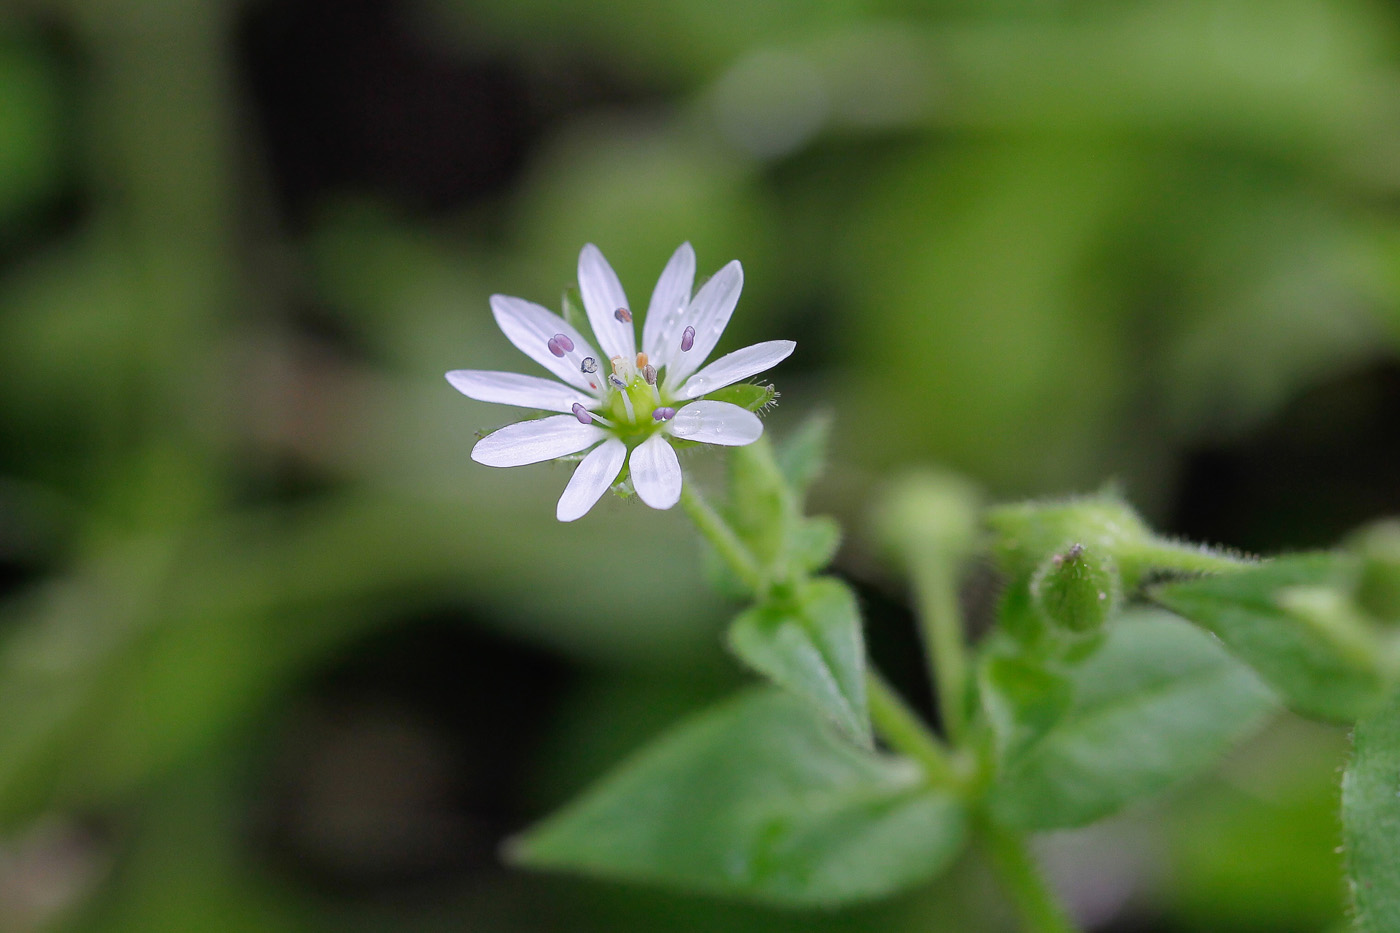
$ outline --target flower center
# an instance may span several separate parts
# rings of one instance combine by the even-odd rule
[[[663,393],[657,368],[650,362],[646,353],[637,353],[635,358],[614,357],[604,366],[594,357],[579,357],[575,352],[574,344],[566,335],[556,334],[546,344],[553,355],[576,362],[592,389],[605,391],[599,403],[590,409],[578,403],[573,406],[573,414],[582,424],[599,423],[632,446],[648,437],[677,414],[671,399]],[[690,352],[694,344],[696,333],[694,326],[686,325],[680,337],[681,352]],[[626,308],[618,308],[614,315],[620,322],[631,323],[631,314]]]

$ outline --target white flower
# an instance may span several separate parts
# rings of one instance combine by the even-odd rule
[[[641,353],[637,352],[633,316],[619,280],[599,250],[589,243],[579,257],[578,282],[590,326],[603,352],[596,352],[586,337],[545,307],[517,298],[494,294],[489,302],[499,327],[517,348],[553,373],[560,381],[506,372],[459,370],[447,373],[447,380],[462,393],[477,400],[564,413],[506,426],[477,442],[471,458],[490,467],[518,466],[590,451],[579,464],[557,504],[557,519],[570,522],[584,516],[620,475],[626,461],[638,497],[655,509],[669,509],[679,501],[683,476],[669,437],[727,446],[744,446],[759,439],[763,426],[756,415],[742,407],[702,396],[767,370],[791,354],[796,342],[776,339],[743,348],[700,368],[719,340],[739,299],[743,277],[739,261],[731,261],[691,296],[696,264],[693,248],[686,242],[672,255],[653,292],[643,328]]]

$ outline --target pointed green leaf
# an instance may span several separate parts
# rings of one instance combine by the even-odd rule
[[[979,693],[988,724],[991,728],[999,765],[1004,768],[1010,766],[1050,731],[1069,709],[1073,698],[1073,685],[1067,677],[1029,658],[992,653],[985,657],[979,669]]]
[[[1029,829],[1046,829],[1083,825],[1110,814],[1135,799],[1152,794],[1205,769],[1229,746],[1259,725],[1276,704],[1272,694],[1249,669],[1233,659],[1207,635],[1165,612],[1144,612],[1128,615],[1110,628],[1102,648],[1068,673],[1074,688],[1073,702],[1058,723],[1034,747],[1000,775],[990,794],[993,813],[1006,824]]]
[[[859,613],[853,593],[841,582],[831,578],[820,578],[805,585],[795,598],[758,606],[737,617],[729,631],[729,646],[744,662],[808,703],[860,744],[870,746],[872,739],[865,686],[864,649]]]
[[[1384,709],[1358,722],[1353,735],[1354,753],[1342,780],[1342,814],[1344,839],[1355,927],[1359,933],[1389,933],[1400,928],[1400,697],[1393,697]]]
[[[791,486],[799,496],[804,495],[824,468],[831,425],[831,417],[820,413],[807,418],[798,430],[778,445],[777,458],[779,467]]]
[[[1348,721],[1372,711],[1384,698],[1390,682],[1383,656],[1362,622],[1349,617],[1344,604],[1324,604],[1327,589],[1334,591],[1344,577],[1343,559],[1334,554],[1314,554],[1282,558],[1239,572],[1157,587],[1150,594],[1153,600],[1216,634],[1233,653],[1256,670],[1298,713]]]
[[[787,544],[788,560],[796,571],[806,573],[818,572],[829,565],[835,556],[841,542],[841,530],[838,523],[825,515],[811,518],[798,519],[791,530]]]
[[[963,845],[966,817],[962,805],[946,792],[930,788],[915,763],[859,749],[835,735],[806,705],[776,690],[752,691],[679,725],[563,810],[512,843],[507,854],[522,865],[675,886],[789,905],[835,905],[878,897],[932,877],[947,866]]]

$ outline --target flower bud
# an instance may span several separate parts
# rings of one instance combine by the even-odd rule
[[[1356,581],[1355,595],[1356,603],[1366,612],[1382,622],[1400,623],[1400,519],[1392,519],[1371,525],[1357,533],[1350,541],[1351,550],[1360,558]]]
[[[975,548],[979,531],[980,496],[972,484],[956,475],[928,470],[921,470],[907,474],[894,482],[885,492],[874,516],[875,531],[885,547],[909,564],[931,559],[959,561]]]
[[[987,522],[995,535],[995,553],[1001,568],[1014,578],[1025,578],[1042,566],[1049,556],[1071,543],[1078,542],[1098,560],[1112,559],[1127,579],[1129,586],[1136,585],[1141,570],[1125,566],[1125,560],[1153,543],[1154,535],[1132,508],[1114,496],[1102,495],[1058,501],[1033,502],[999,506],[988,511]]]
[[[1118,572],[1112,559],[1106,554],[1075,543],[1053,554],[1038,568],[1031,581],[1031,594],[1037,609],[1054,627],[1076,634],[1097,632],[1117,609],[1121,601],[1122,587]]]

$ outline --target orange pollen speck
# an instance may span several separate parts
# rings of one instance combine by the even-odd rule
[[[648,362],[647,353],[639,352],[636,358],[636,365],[639,370],[644,370]]]

